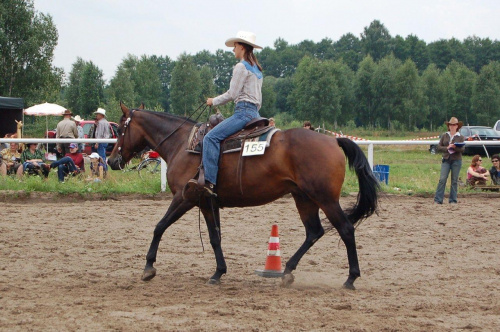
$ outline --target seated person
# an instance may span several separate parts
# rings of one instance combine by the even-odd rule
[[[79,146],[75,143],[71,143],[69,146],[69,151],[64,157],[57,161],[53,162],[50,166],[50,168],[58,168],[58,178],[59,182],[64,182],[65,176],[70,174],[74,176],[79,174],[84,171],[84,161],[82,153],[78,152]]]
[[[310,121],[305,121],[303,124],[303,128],[311,130],[315,131],[313,130],[315,130]]]
[[[471,165],[470,166],[467,171],[467,184],[471,186],[480,185],[486,185],[486,181],[489,175],[489,173],[485,168],[481,166],[482,164],[482,160],[481,156],[477,155],[475,155],[472,159]]]
[[[103,180],[106,174],[106,166],[102,158],[98,153],[94,152],[89,156],[90,160],[90,164],[91,174],[96,177],[97,177],[101,180]]]
[[[492,156],[491,159],[493,165],[490,170],[489,173],[490,171],[491,180],[493,185],[500,185],[500,158],[499,154],[496,154]]]
[[[18,143],[10,143],[10,147],[4,149],[0,151],[0,174],[4,176],[8,174],[16,174],[18,178],[21,178],[23,174],[23,167],[20,160],[21,156]]]
[[[49,165],[45,163],[45,158],[44,154],[41,150],[37,149],[37,143],[27,143],[27,149],[24,150],[21,155],[21,162],[23,166],[25,172],[28,172],[32,174],[41,171],[45,178],[47,178],[49,174],[50,169]]]

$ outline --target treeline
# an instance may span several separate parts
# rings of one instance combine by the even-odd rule
[[[272,47],[265,47],[257,56],[264,69],[263,102],[261,114],[268,117],[277,116],[281,121],[310,120],[317,124],[412,130],[416,128],[434,129],[453,115],[468,123],[491,125],[500,118],[500,41],[473,36],[463,40],[443,39],[428,44],[414,35],[393,37],[382,23],[375,19],[358,37],[349,32],[336,41],[326,38],[317,43],[307,40],[293,46],[279,37]],[[144,102],[147,108],[184,115],[189,113],[209,97],[222,93],[228,89],[233,67],[236,61],[231,50],[201,51],[193,55],[182,54],[175,60],[165,56],[144,56],[127,55],[117,68],[115,73],[108,83],[104,82],[102,70],[92,62],[78,58],[66,77],[61,69],[52,67],[53,49],[57,43],[57,32],[50,16],[35,12],[32,0],[4,0],[0,5],[1,56],[0,63],[0,95],[24,97],[28,106],[45,101],[61,103],[87,119],[99,106],[107,109],[112,120],[117,120],[120,114],[118,103],[120,99],[133,108]],[[232,106],[221,107],[222,112],[229,116]]]

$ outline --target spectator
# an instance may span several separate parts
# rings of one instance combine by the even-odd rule
[[[63,114],[63,120],[58,123],[56,130],[56,138],[73,138],[73,139],[78,137],[78,131],[75,122],[71,120],[72,111],[66,109]],[[65,156],[69,151],[69,143],[57,143],[57,150],[61,156]]]
[[[18,178],[21,178],[23,174],[23,167],[20,160],[21,156],[18,143],[10,143],[10,147],[4,149],[0,151],[0,175],[5,176],[8,174],[16,174]]]
[[[270,119],[269,117],[269,126],[275,126],[275,119],[271,117]]]
[[[82,153],[78,152],[78,145],[75,143],[71,143],[69,146],[70,152],[58,161],[54,162],[50,165],[50,168],[56,168],[57,166],[58,172],[58,178],[59,182],[64,182],[64,177],[70,174],[73,176],[77,175],[84,171],[84,161]]]
[[[73,119],[76,125],[78,133],[78,138],[84,138],[85,134],[82,126],[80,126],[80,122],[84,120],[78,115],[76,115]],[[83,152],[84,150],[84,143],[79,143],[78,146],[78,152]]]
[[[493,164],[489,172],[490,172],[491,180],[493,185],[500,185],[500,158],[499,154],[496,154],[491,157],[492,164]]]
[[[472,159],[471,164],[467,171],[467,184],[473,187],[476,185],[486,185],[486,181],[489,175],[489,172],[485,168],[481,166],[482,164],[482,159],[480,155],[475,155]]]
[[[464,146],[456,146],[455,143],[464,143],[464,137],[460,134],[459,130],[462,126],[464,122],[458,121],[457,117],[452,117],[449,122],[445,122],[448,128],[448,132],[444,133],[441,137],[437,147],[437,150],[443,153],[442,156],[440,176],[434,199],[434,203],[441,204],[443,203],[445,187],[450,172],[451,170],[451,184],[449,200],[449,204],[457,203],[458,185],[458,180],[460,171],[462,164],[462,154],[464,151]]]
[[[94,114],[96,114],[96,121],[95,126],[94,137],[100,139],[110,139],[110,127],[109,123],[106,118],[106,112],[103,108],[99,108]],[[106,163],[106,153],[107,143],[95,143],[95,147],[104,164],[104,170],[107,170]]]
[[[21,157],[21,161],[24,171],[32,174],[36,173],[40,170],[46,179],[49,176],[50,166],[45,163],[45,158],[44,154],[41,150],[37,149],[37,143],[27,143],[27,149],[22,152]]]
[[[101,180],[103,180],[106,174],[106,170],[104,162],[102,159],[102,157],[98,154],[94,152],[90,156],[90,164],[91,174],[97,178]]]
[[[303,124],[303,128],[313,130],[314,132],[314,127],[312,125],[310,121],[305,121]]]

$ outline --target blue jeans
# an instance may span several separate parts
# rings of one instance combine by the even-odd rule
[[[102,159],[104,164],[104,170],[107,170],[106,155],[106,149],[108,145],[108,143],[99,143],[98,145],[97,152]]]
[[[443,159],[442,161],[440,177],[435,195],[434,202],[442,204],[444,197],[444,193],[447,180],[448,176],[451,170],[451,186],[450,190],[449,203],[457,203],[458,184],[458,180],[460,171],[462,164],[462,160],[447,160]]]
[[[217,178],[219,157],[220,155],[220,143],[226,138],[243,128],[251,120],[260,116],[256,105],[248,102],[240,102],[236,104],[234,114],[220,123],[215,127],[204,137],[203,144],[203,156],[202,160],[205,172],[205,179],[213,184],[216,184]]]
[[[71,172],[77,171],[77,168],[74,162],[71,158],[66,156],[57,161],[56,161],[51,164],[51,168],[58,168],[58,178],[60,182],[64,182],[64,177]]]

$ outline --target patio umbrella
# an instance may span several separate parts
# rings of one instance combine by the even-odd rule
[[[66,109],[66,108],[57,104],[49,103],[45,103],[41,104],[35,105],[24,110],[23,115],[23,124],[24,122],[24,115],[42,116],[46,116],[46,133],[48,130],[48,120],[47,116],[51,115],[56,116],[61,116]],[[48,142],[47,144],[47,150],[48,148]]]

